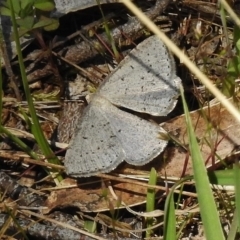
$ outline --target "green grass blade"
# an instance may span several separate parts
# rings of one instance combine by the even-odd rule
[[[197,192],[201,216],[205,232],[206,239],[213,240],[211,239],[225,240],[224,236],[215,202],[208,178],[207,172],[204,163],[198,143],[195,135],[186,101],[184,97],[183,90],[182,86],[180,89],[184,110],[186,123],[189,141],[189,147],[192,160],[195,184]]]
[[[7,212],[9,215],[9,222],[11,219],[14,223],[14,224],[18,230],[22,235],[25,240],[28,240],[29,239],[26,234],[26,230],[23,229],[18,222],[14,213],[16,210],[14,209],[12,210],[8,208],[9,207],[5,205],[5,209],[6,207]]]
[[[238,223],[238,227],[240,230],[239,226],[240,220],[240,172],[239,163],[235,163],[233,166],[234,175],[234,179],[235,185],[234,183],[235,189],[235,200],[237,215]]]
[[[12,0],[10,0],[11,19],[12,21],[14,36],[16,44],[16,46],[18,54],[19,65],[20,67],[22,80],[25,93],[28,103],[29,109],[33,123],[31,127],[32,132],[39,146],[43,153],[50,163],[59,164],[60,166],[60,162],[58,159],[52,151],[43,133],[40,125],[38,119],[34,106],[29,87],[26,74],[25,67],[23,63],[23,59],[20,44],[16,21],[15,16],[13,9],[13,7]],[[60,175],[57,177],[59,182],[63,179],[62,178]]]
[[[234,171],[231,169],[228,169],[224,170],[219,170],[211,172],[208,172],[208,174],[209,180],[211,184],[221,185],[225,185],[234,186]]]
[[[111,46],[113,50],[114,55],[117,61],[119,61],[120,57],[120,55],[117,49],[116,45],[109,29],[106,19],[104,14],[99,0],[96,0],[98,4],[99,8],[101,12],[102,18],[103,16],[104,24],[104,28],[109,41],[111,44]]]
[[[177,187],[186,181],[190,180],[193,178],[190,176],[188,176],[175,183],[173,186],[167,196],[164,208],[164,240],[173,240],[177,239],[176,226],[175,208],[174,203],[174,192]]]
[[[173,200],[174,192],[173,187],[170,193],[169,193],[165,204],[164,211],[165,212],[164,217],[164,240],[176,240],[177,233],[176,232],[176,219],[175,215],[174,198]]]
[[[2,90],[3,83],[2,68],[2,64],[1,60],[2,61],[1,59],[3,59],[1,55],[0,58],[0,125],[2,125],[2,116],[3,100],[3,88]],[[0,45],[2,49],[3,40],[2,33],[2,32],[1,30],[0,33]]]
[[[0,126],[0,132],[3,133],[9,137],[12,141],[13,142],[31,157],[32,157],[32,158],[37,160],[38,158],[38,157],[34,151],[33,152],[31,148],[30,148],[23,142],[17,137],[14,135],[1,125]]]
[[[85,220],[84,223],[84,230],[85,228],[88,232],[92,233],[96,233],[97,231],[97,223],[94,221],[89,220]]]
[[[155,189],[151,188],[150,187],[147,191],[146,211],[149,212],[156,210],[155,209],[155,199],[156,195],[155,193]],[[148,184],[151,185],[156,185],[157,181],[157,173],[155,169],[153,167],[151,170]],[[149,228],[153,226],[154,224],[154,219],[152,218],[147,218],[146,221],[147,228]],[[150,238],[153,231],[151,230],[147,230],[146,233],[146,238]]]
[[[234,212],[232,221],[231,225],[227,238],[227,240],[235,240],[236,235],[238,228],[238,222],[237,211],[235,208],[235,212]]]

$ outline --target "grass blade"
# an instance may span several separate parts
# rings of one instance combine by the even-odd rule
[[[156,195],[155,193],[155,189],[151,188],[150,187],[147,191],[147,195],[146,210],[148,212],[154,211],[155,209],[155,199]],[[150,176],[148,184],[151,185],[156,185],[157,181],[157,173],[155,169],[153,168],[152,167],[150,174]],[[154,219],[152,218],[146,218],[147,228],[152,227],[154,224]],[[147,230],[146,233],[146,238],[150,238],[153,231],[151,230]]]
[[[174,195],[174,186],[171,191],[168,195],[165,205],[164,210],[165,214],[164,215],[164,240],[176,240],[176,223],[175,210],[173,197]]]
[[[235,199],[236,209],[238,224],[238,229],[240,229],[239,227],[240,219],[240,172],[239,163],[235,163],[233,166],[234,177],[235,187]]]
[[[210,185],[207,173],[197,140],[195,135],[186,101],[183,93],[183,89],[181,86],[180,89],[184,110],[188,136],[189,140],[189,147],[192,160],[195,184],[197,192],[201,216],[205,232],[205,237],[210,240],[213,239],[224,240],[225,238],[222,229],[219,217],[212,191]]]
[[[43,153],[50,163],[59,164],[60,166],[60,162],[58,159],[52,151],[43,133],[40,125],[38,119],[34,106],[34,104],[31,95],[28,83],[24,64],[20,45],[19,37],[13,6],[12,0],[10,0],[11,19],[12,21],[14,36],[16,44],[18,55],[19,64],[21,72],[22,81],[26,97],[28,103],[29,109],[31,116],[33,122],[31,126],[32,133],[33,133],[36,140]],[[62,178],[60,175],[56,178],[61,182]]]

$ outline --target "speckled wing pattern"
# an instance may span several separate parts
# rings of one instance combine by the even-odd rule
[[[135,165],[143,165],[149,162],[160,154],[166,146],[167,141],[161,139],[160,131],[165,132],[158,125],[140,118],[132,114],[123,111],[117,108],[106,99],[97,95],[93,99],[88,107],[77,128],[75,137],[74,137],[66,154],[65,161],[66,170],[69,175],[76,177],[86,177],[95,175],[101,172],[109,172],[117,167],[124,160],[129,163]]]
[[[115,71],[113,71],[109,77],[99,89],[99,93],[104,96],[115,105],[127,108],[139,112],[147,113],[154,116],[165,116],[173,110],[177,102],[176,100],[179,95],[178,85],[181,81],[179,77],[176,76],[174,59],[167,49],[163,42],[158,39],[157,36],[152,36],[141,43],[122,61]]]
[[[149,162],[156,157],[163,151],[167,144],[167,140],[161,137],[166,133],[161,127],[154,123],[140,118],[117,107],[120,106],[138,112],[142,112],[157,116],[162,116],[166,115],[173,109],[176,104],[178,95],[178,87],[181,82],[175,73],[175,66],[173,58],[164,45],[156,36],[152,36],[137,46],[130,54],[106,80],[96,93],[79,122],[66,154],[65,159],[66,172],[70,175],[76,177],[86,177],[113,170],[124,160],[133,165],[143,165]]]

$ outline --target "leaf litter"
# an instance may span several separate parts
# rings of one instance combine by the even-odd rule
[[[161,177],[156,188],[157,206],[162,209],[166,191],[165,176],[172,180],[168,184],[168,187],[180,177],[192,174],[191,162],[187,152],[188,142],[186,135],[186,127],[182,116],[175,116],[181,114],[180,107],[161,124],[170,134],[172,140],[164,154],[145,166],[133,168],[125,163],[115,170],[110,182],[106,181],[101,182],[98,178],[89,180],[84,184],[83,180],[78,181],[66,178],[60,186],[55,187],[50,177],[46,175],[38,165],[34,165],[27,156],[22,157],[18,152],[8,152],[17,149],[14,145],[6,139],[8,147],[2,146],[0,154],[2,163],[0,185],[5,197],[2,198],[2,213],[0,217],[1,227],[7,221],[9,209],[17,209],[16,218],[22,228],[28,227],[26,232],[28,236],[40,237],[46,240],[48,235],[53,239],[81,238],[90,239],[98,236],[106,239],[113,239],[117,238],[103,225],[110,225],[107,217],[117,213],[122,208],[120,215],[125,217],[118,217],[118,227],[132,231],[135,235],[124,235],[117,229],[118,239],[137,239],[137,228],[134,224],[124,225],[124,223],[129,216],[137,223],[141,223],[140,228],[144,229],[144,221],[129,213],[125,209],[120,203],[123,202],[137,212],[144,212],[143,204],[146,200],[147,184],[146,177],[153,166]],[[213,24],[219,24],[219,19],[217,13],[214,21],[208,21],[215,10],[214,5],[206,5],[204,9],[197,10],[204,14],[200,20],[194,9],[198,4],[194,6],[184,0],[181,7],[182,11],[178,12],[182,25],[178,26],[178,33],[172,24],[170,33],[178,45],[189,46],[185,49],[192,59],[218,84],[226,70],[223,66],[225,58],[216,54],[220,52],[219,43],[224,43]],[[215,104],[191,112],[192,117],[203,156],[206,161],[206,166],[213,168],[221,167],[221,161],[225,159],[229,162],[238,155],[237,151],[232,152],[239,143],[238,130],[239,126],[226,110],[219,105]],[[63,112],[58,122],[52,119],[58,118],[56,110],[43,108],[43,103],[36,104],[44,132],[47,138],[52,141],[52,137],[58,124],[58,137],[67,143],[74,131],[74,124],[77,120],[71,121],[71,116],[76,119],[81,117],[82,105],[86,104],[83,99],[92,84],[88,74],[84,83],[85,89],[81,89],[79,102],[67,101],[63,103]],[[21,110],[15,101],[9,101],[9,97],[15,98],[6,85],[4,92],[7,100],[4,104],[3,121],[5,126],[21,129],[21,138],[26,140],[30,146],[34,147],[33,140],[28,132],[28,127],[21,115]],[[98,53],[87,52],[81,55],[81,48],[85,50],[86,42],[81,40],[79,44],[67,45],[61,49],[57,56],[66,58],[75,65],[83,62],[82,66],[87,69],[86,59],[100,69],[99,58],[93,59]],[[93,212],[102,212],[101,220],[95,220],[103,229],[96,234],[88,237],[69,228],[69,232],[64,232],[67,227],[59,226],[54,223],[45,224],[51,219],[68,224],[79,229],[83,228],[83,222],[81,218],[91,217]],[[29,67],[33,73],[29,77],[30,82],[38,81],[42,90],[50,92],[59,88],[58,84],[53,85],[52,70],[47,64],[48,71],[42,71],[42,75],[34,71],[36,63]],[[116,39],[130,40],[130,44],[136,39],[141,39],[145,35],[144,31],[139,31],[143,27],[135,28],[130,32],[124,31],[124,27],[131,30],[131,24],[138,20],[134,18],[127,24],[112,30],[113,37],[117,31]],[[195,106],[194,96],[201,100],[199,105],[203,105],[212,98],[201,86],[193,76],[181,74],[181,78],[185,80],[186,90],[190,84],[186,81],[193,81],[196,88],[191,87],[194,94],[190,95],[192,103]],[[194,203],[195,193],[190,191],[182,191],[182,210],[189,214],[192,210],[191,203],[198,210]],[[11,222],[8,227],[8,235],[18,234],[14,238],[22,239],[20,229]],[[74,68],[70,71],[66,68],[63,73],[64,78],[72,80],[76,74]],[[200,22],[208,30],[200,33],[200,38],[196,33],[196,23]],[[168,5],[168,12],[176,12],[176,6],[180,8],[180,3]],[[43,212],[45,217],[45,221],[35,222]],[[187,228],[182,234],[182,238],[191,235]],[[191,18],[186,19],[189,8],[193,11]],[[72,130],[68,134],[60,131],[68,127]],[[114,198],[110,190],[110,185],[119,199]],[[137,179],[130,180],[125,177],[118,178],[119,174]],[[169,23],[172,17],[165,12]],[[96,39],[91,39],[91,44],[95,44]],[[104,78],[107,73],[104,69],[102,76]],[[44,60],[40,60],[40,64],[44,67]],[[194,223],[194,219],[190,219],[190,226]],[[181,37],[185,38],[184,42],[180,44]],[[78,214],[78,221],[72,216]],[[210,56],[203,61],[202,56]],[[37,80],[41,77],[46,77],[41,81]],[[61,107],[57,99],[57,108]],[[21,180],[21,186],[15,179]],[[105,39],[102,32],[100,38]],[[82,55],[84,59],[76,59]],[[75,50],[80,48],[80,54]],[[178,64],[179,68],[183,69],[182,65]],[[138,238],[143,238],[141,232]],[[189,200],[188,205],[184,199]],[[60,151],[59,156],[64,155]],[[73,42],[68,40],[67,44]],[[37,90],[33,87],[33,92]],[[27,177],[28,182],[24,182]],[[59,214],[62,216],[53,216]],[[201,230],[201,224],[198,225]],[[49,106],[53,106],[51,102]]]

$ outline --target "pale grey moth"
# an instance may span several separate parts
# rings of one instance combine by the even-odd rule
[[[129,54],[107,78],[99,88],[86,109],[76,128],[75,133],[71,141],[65,157],[65,165],[67,174],[76,177],[86,177],[102,173],[110,172],[118,166],[123,161],[136,166],[143,165],[149,162],[159,155],[165,148],[168,141],[161,137],[165,132],[160,126],[154,123],[143,119],[122,109],[123,108],[132,110],[136,112],[145,113],[155,116],[165,116],[172,111],[176,104],[179,93],[180,78],[176,76],[175,63],[173,57],[164,44],[156,36],[152,36],[141,43],[133,50]]]

